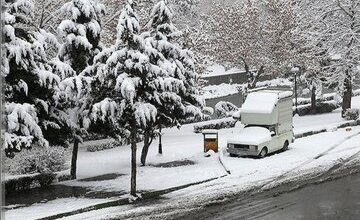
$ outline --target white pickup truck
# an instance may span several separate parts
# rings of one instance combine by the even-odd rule
[[[281,150],[286,150],[290,143],[294,141],[293,128],[292,91],[274,90],[268,89],[249,93],[241,109],[241,121],[246,127],[238,134],[233,136],[235,137],[227,141],[227,150],[231,156],[255,156],[264,157],[270,153]]]

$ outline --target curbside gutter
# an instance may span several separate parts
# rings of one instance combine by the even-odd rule
[[[231,175],[231,172],[229,168],[228,170],[228,168],[225,164],[223,160],[225,148],[221,148],[223,149],[220,149],[219,154],[219,161],[222,166],[226,172],[230,175]]]

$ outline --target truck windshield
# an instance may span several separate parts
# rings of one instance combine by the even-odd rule
[[[276,132],[275,126],[271,125],[247,125],[243,128],[252,127],[263,127],[267,129],[271,132]]]

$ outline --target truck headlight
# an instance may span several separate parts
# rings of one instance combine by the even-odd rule
[[[228,144],[228,148],[234,148],[234,144]]]
[[[251,148],[249,149],[252,149],[256,151],[258,151],[258,146],[253,145],[249,147]]]

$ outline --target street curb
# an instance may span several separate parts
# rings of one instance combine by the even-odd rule
[[[133,204],[135,203],[128,200],[130,199],[126,198],[122,198],[124,199],[119,199],[114,201],[102,203],[90,206],[76,210],[58,214],[42,218],[37,219],[39,220],[52,220],[71,216],[87,212],[106,208],[125,205]],[[183,185],[162,190],[149,192],[142,194],[141,197],[142,199],[138,200],[139,202],[156,198],[169,193],[179,190],[187,188],[191,186],[198,185],[212,181],[218,179],[219,179],[224,177],[228,175],[223,175],[221,176],[193,183]]]
[[[298,134],[295,135],[295,138],[302,138],[318,134],[323,133],[329,131],[326,129],[320,129],[318,130],[312,131],[308,131]],[[336,127],[337,129],[341,128],[350,127],[359,126],[360,124],[360,120],[356,120],[356,121],[345,122],[340,124],[336,126],[333,127]]]
[[[225,164],[223,160],[224,152],[225,148],[221,148],[223,149],[220,149],[219,154],[219,158],[218,156],[220,163],[226,172],[230,175],[231,175],[231,172],[229,168],[228,170],[228,168]]]

